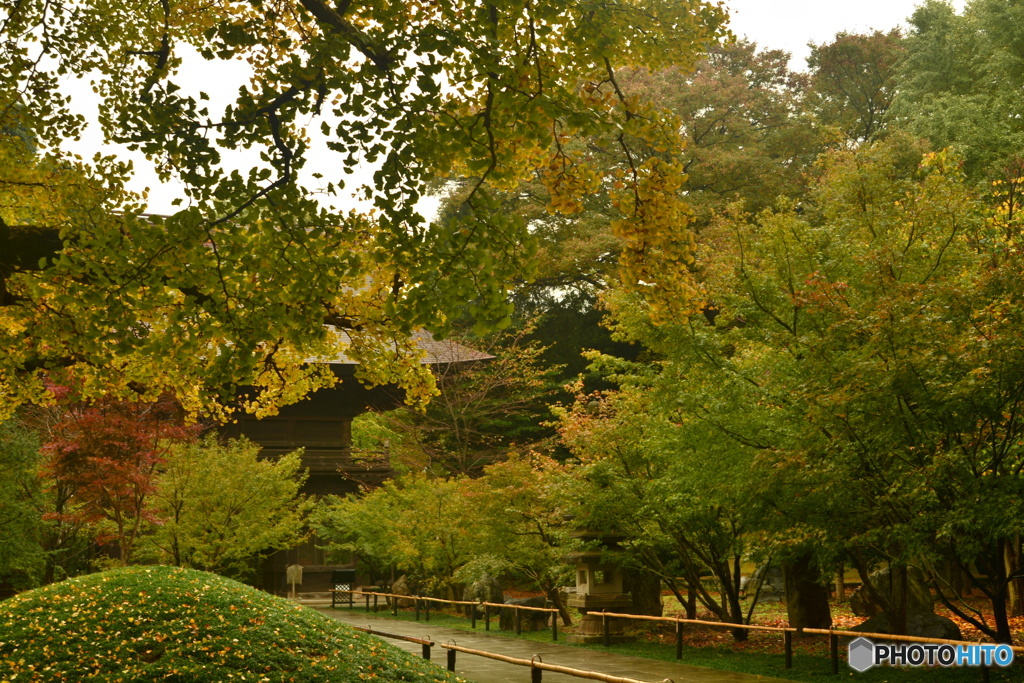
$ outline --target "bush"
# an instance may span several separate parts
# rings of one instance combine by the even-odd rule
[[[279,549],[293,547],[302,541],[305,530],[305,517],[312,504],[299,494],[307,474],[301,467],[301,450],[271,460],[258,458],[261,447],[243,438],[221,443],[209,436],[198,443],[179,445],[169,453],[165,467],[157,479],[153,507],[160,523],[152,525],[142,545],[147,557],[159,562],[209,571],[240,580],[251,579],[260,559]]]
[[[39,463],[38,443],[34,435],[11,422],[0,423],[0,488],[0,551],[0,584],[7,583],[17,589],[38,585],[44,571],[46,558],[41,544],[45,533],[45,524],[37,508],[43,496],[36,470]]]
[[[226,681],[295,682],[347,682],[375,678],[382,681],[455,681],[442,669],[307,608],[301,607],[216,575],[189,569],[156,566],[122,568],[73,579],[24,593],[0,604],[0,681],[160,681],[221,683]]]

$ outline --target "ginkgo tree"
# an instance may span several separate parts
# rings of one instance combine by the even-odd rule
[[[258,0],[212,3],[184,0],[62,3],[49,0],[3,1],[0,8],[0,242],[11,246],[0,258],[0,413],[18,404],[46,400],[45,380],[71,375],[85,395],[174,392],[189,410],[218,412],[240,383],[258,388],[246,409],[268,410],[334,379],[305,360],[347,352],[369,382],[399,382],[414,400],[429,395],[432,386],[407,335],[414,327],[445,334],[453,307],[471,300],[476,318],[499,325],[508,317],[507,284],[525,268],[534,248],[524,221],[495,208],[495,191],[510,190],[539,170],[555,211],[574,212],[585,194],[610,190],[625,280],[642,289],[658,311],[685,307],[694,294],[690,274],[678,265],[692,258],[686,208],[680,198],[679,133],[671,118],[626,95],[616,82],[620,67],[688,66],[704,46],[723,34],[724,10],[703,0],[529,1],[327,2],[323,0]],[[166,217],[145,216],[146,195],[131,192],[132,165],[111,156],[82,161],[63,151],[62,143],[83,133],[79,103],[59,86],[73,77],[89,80],[99,100],[99,119],[105,139],[145,155],[163,179],[184,187],[179,210]],[[462,176],[477,178],[457,210],[444,222],[428,225],[413,208],[433,179]],[[579,136],[600,137],[620,150],[625,160],[610,188],[569,143]],[[358,190],[375,208],[365,215],[332,208],[349,172],[361,163],[376,168],[372,183]],[[245,64],[246,74],[207,93],[196,86],[205,70],[222,64]],[[41,237],[59,245],[59,251],[39,257],[27,247]],[[245,150],[260,161],[239,169],[223,162]],[[327,148],[329,160],[308,167],[313,150]]]

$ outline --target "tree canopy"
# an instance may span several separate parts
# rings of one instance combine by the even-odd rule
[[[563,417],[563,436],[588,468],[617,472],[616,479],[593,478],[591,499],[625,500],[616,487],[638,495],[663,480],[669,489],[654,496],[659,510],[643,515],[643,498],[610,515],[615,524],[637,523],[632,542],[654,548],[674,500],[690,521],[677,527],[692,535],[705,528],[692,521],[704,513],[723,537],[717,550],[710,540],[690,540],[670,552],[682,558],[703,550],[702,563],[728,582],[729,568],[715,569],[733,553],[757,551],[784,559],[812,551],[823,568],[845,551],[864,572],[879,560],[928,568],[936,594],[956,613],[1001,642],[1010,638],[1006,609],[1010,579],[1004,565],[1005,542],[1022,532],[1016,512],[1021,496],[1019,422],[1021,347],[1016,331],[1020,298],[1016,264],[1019,221],[1009,219],[1011,202],[974,195],[955,155],[931,152],[915,139],[896,133],[856,150],[837,150],[818,159],[819,176],[798,208],[784,205],[772,212],[724,214],[705,234],[702,276],[709,296],[706,312],[675,325],[654,325],[634,295],[615,295],[617,330],[658,353],[655,363],[631,363],[609,357],[595,358],[623,387],[600,400],[597,416],[580,407]],[[958,596],[942,581],[941,564],[955,562],[969,578],[978,569],[988,577],[976,584],[994,604],[994,623],[969,615],[953,602]],[[664,556],[650,555],[649,563],[658,570]],[[658,469],[659,458],[681,470]]]
[[[24,254],[0,263],[0,341],[8,352],[0,361],[1,410],[46,398],[43,375],[73,374],[84,395],[175,392],[190,410],[215,411],[232,397],[225,388],[242,383],[262,390],[249,409],[268,409],[333,380],[303,361],[344,351],[361,363],[364,380],[402,383],[416,399],[432,390],[407,334],[418,326],[443,335],[458,304],[470,301],[478,319],[499,324],[508,316],[507,286],[533,252],[533,241],[522,219],[497,209],[495,195],[539,171],[556,211],[575,212],[581,196],[599,189],[598,174],[569,144],[580,136],[603,136],[628,159],[611,194],[627,277],[663,309],[686,304],[689,273],[675,264],[690,258],[684,210],[676,193],[682,180],[676,128],[669,117],[624,94],[616,80],[621,66],[686,66],[724,29],[722,8],[702,1],[528,2],[327,3],[322,0],[267,0],[213,4],[186,1],[65,4],[31,0],[4,4],[0,32],[0,240],[13,244],[25,233],[59,240],[63,248],[42,260]],[[85,119],[60,84],[75,77],[88,80],[99,98],[99,120],[105,138],[147,155],[163,178],[183,184],[182,209],[166,217],[144,216],[145,196],[126,190],[133,168],[109,156],[79,161],[61,143],[82,134]],[[454,216],[429,226],[414,210],[431,180],[463,176],[476,178]],[[345,213],[330,204],[359,162],[375,166],[374,182],[360,190],[375,206],[371,214]],[[246,75],[211,92],[196,86],[208,64],[243,64]],[[240,170],[224,162],[247,149],[260,161]],[[315,149],[327,155],[329,172],[309,165]]]
[[[829,626],[832,618],[822,575],[852,565],[896,633],[909,628],[909,602],[871,583],[881,563],[905,590],[911,569],[963,624],[1001,642],[1014,638],[1011,615],[1024,613],[1024,473],[1021,218],[1024,169],[1022,0],[972,0],[961,13],[937,0],[923,2],[904,31],[846,34],[812,48],[807,74],[790,70],[787,54],[723,37],[723,9],[700,0],[326,2],[322,0],[250,0],[246,2],[0,2],[0,162],[0,419],[19,404],[62,400],[82,411],[102,409],[133,393],[137,409],[171,393],[192,413],[267,412],[335,379],[311,360],[346,354],[366,382],[396,384],[424,411],[367,417],[354,428],[358,446],[395,439],[396,463],[411,471],[379,488],[320,506],[312,522],[333,549],[357,553],[374,571],[403,571],[414,589],[458,592],[484,571],[528,582],[556,599],[575,528],[621,537],[615,561],[661,579],[693,613],[696,602],[736,625],[751,618],[740,591],[743,562],[776,563],[786,574],[790,626]],[[306,503],[286,514],[300,480],[294,455],[271,467],[245,445],[116,456],[73,430],[63,440],[67,464],[90,463],[86,482],[60,467],[42,470],[56,485],[30,484],[39,465],[31,435],[3,427],[0,455],[16,475],[0,494],[15,513],[0,516],[0,525],[47,548],[45,566],[29,541],[0,557],[0,569],[25,584],[80,546],[86,521],[126,519],[132,536],[153,503],[169,522],[145,537],[177,562],[237,572],[260,549],[293,543]],[[93,85],[105,138],[144,155],[184,193],[170,216],[147,215],[145,193],[129,191],[134,169],[118,157],[76,158],[61,144],[84,131],[78,97],[61,94],[68,78]],[[492,362],[448,367],[434,380],[419,362],[410,332],[442,336],[469,329],[470,346],[495,339]],[[141,477],[127,516],[116,502],[74,494],[118,483],[116,468],[95,477],[98,457],[131,472],[164,470],[163,484]],[[246,491],[262,481],[280,513],[235,514]],[[416,203],[433,190],[448,193],[436,221],[419,216]],[[236,555],[208,532],[211,525],[256,543]],[[960,601],[966,580],[991,603],[985,614]],[[549,381],[565,365],[574,373],[589,372],[557,395]],[[236,74],[212,89],[196,75],[225,65]],[[352,191],[374,208],[359,214],[338,208]],[[558,397],[570,399],[551,424],[544,415]],[[351,179],[357,168],[374,169],[366,187]]]
[[[964,157],[968,173],[976,178],[995,171],[1018,153],[1024,140],[1024,128],[1019,115],[1024,103],[1021,86],[1024,81],[1024,39],[1019,28],[1024,20],[1024,8],[1016,0],[972,0],[959,15],[949,4],[930,0],[916,10],[910,19],[912,29],[906,41],[906,57],[897,94],[893,101],[894,119],[912,132],[926,137],[938,147],[955,147]]]
[[[311,504],[299,492],[308,474],[300,468],[300,452],[293,452],[276,460],[258,459],[259,447],[244,439],[220,443],[208,436],[200,442],[179,445],[167,457],[165,467],[155,482],[153,513],[157,523],[150,526],[143,541],[149,556],[163,564],[197,568],[236,578],[252,578],[258,561],[275,550],[294,546],[303,539],[305,518]]]

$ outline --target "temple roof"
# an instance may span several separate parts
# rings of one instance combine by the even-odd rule
[[[420,362],[424,365],[440,365],[494,359],[492,355],[473,349],[452,340],[435,340],[430,333],[423,330],[415,331],[411,336],[417,348],[423,351],[424,355]],[[356,366],[358,362],[342,352],[331,358],[311,358],[306,361],[313,363],[327,363],[333,365],[345,365]],[[337,333],[348,340],[348,335],[341,331]],[[391,348],[396,348],[398,344],[393,344]]]

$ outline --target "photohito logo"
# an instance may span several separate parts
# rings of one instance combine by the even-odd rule
[[[994,666],[1007,667],[1014,661],[1014,651],[1010,646],[981,644],[963,645],[903,643],[894,643],[886,645],[877,644],[866,638],[860,637],[849,643],[848,658],[849,666],[860,673],[878,665],[887,664],[891,666]]]

